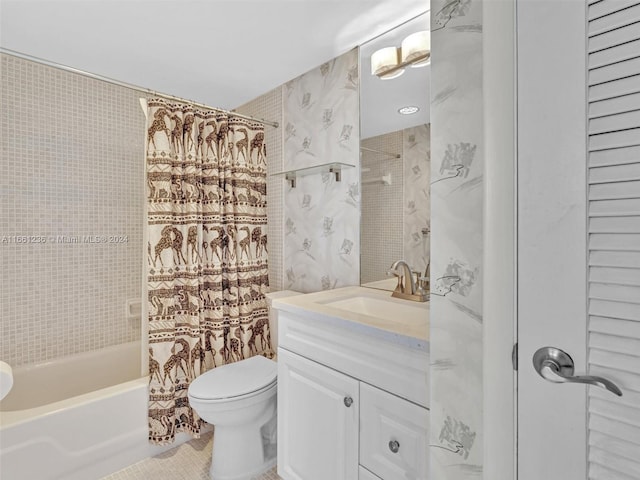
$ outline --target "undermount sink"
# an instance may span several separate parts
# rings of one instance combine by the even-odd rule
[[[357,286],[349,286],[340,288],[274,300],[273,305],[279,310],[289,312],[294,315],[308,315],[315,318],[320,322],[327,321],[335,325],[407,346],[429,351],[429,302],[417,302],[391,297],[391,292]]]
[[[420,306],[411,304],[406,301],[388,300],[368,296],[358,295],[329,301],[321,302],[325,305],[334,308],[345,310],[351,312],[370,316],[385,320],[389,320],[400,319],[419,322],[424,320],[426,313],[424,308]]]

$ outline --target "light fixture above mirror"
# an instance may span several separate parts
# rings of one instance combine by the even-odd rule
[[[400,47],[385,47],[374,52],[371,56],[371,73],[383,80],[393,79],[398,77],[404,73],[406,67],[420,67],[428,65],[430,60],[430,32],[425,30],[416,32],[407,36],[402,42]]]
[[[400,46],[405,39],[419,32],[428,31],[430,23],[430,12],[425,12],[360,46],[360,61],[363,74],[360,79],[361,109],[361,138],[364,139],[415,126],[430,123],[429,113],[430,109],[430,64],[423,68],[406,68],[404,74],[392,81],[380,81],[379,77],[367,74],[372,70],[371,62],[373,54],[379,50],[390,47],[397,52],[396,46]],[[417,106],[421,110],[411,115],[402,115],[397,111],[403,106]],[[405,56],[412,49],[405,48]],[[410,59],[416,61],[415,56]]]

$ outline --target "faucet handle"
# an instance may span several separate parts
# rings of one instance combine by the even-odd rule
[[[428,277],[429,267],[428,265],[427,267],[426,275],[423,275],[422,272],[416,271],[411,272],[415,275],[415,283],[418,293],[425,294],[429,292],[430,288],[429,275]]]

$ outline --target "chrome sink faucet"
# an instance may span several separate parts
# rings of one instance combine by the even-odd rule
[[[390,273],[398,277],[398,283],[396,288],[392,294],[392,297],[421,302],[425,302],[428,301],[428,293],[420,286],[416,286],[416,282],[414,280],[412,270],[406,262],[402,260],[397,260],[391,267]]]

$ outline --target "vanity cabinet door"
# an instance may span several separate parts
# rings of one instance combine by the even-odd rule
[[[358,480],[381,480],[380,478],[369,471],[362,467],[359,467],[359,475]]]
[[[280,348],[278,352],[278,473],[284,480],[352,480],[358,478],[359,381],[322,365]]]
[[[426,480],[428,473],[428,433],[429,411],[411,402],[366,384],[362,383],[360,387],[361,414],[360,425],[360,463],[370,471],[385,480]]]

